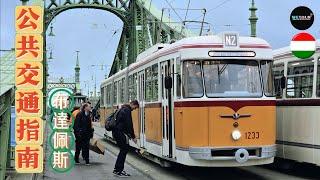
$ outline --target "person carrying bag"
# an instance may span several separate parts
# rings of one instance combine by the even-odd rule
[[[115,113],[108,117],[107,121],[105,126],[107,131],[112,131],[113,138],[115,139],[120,149],[120,151],[117,157],[113,173],[117,176],[120,177],[128,177],[131,175],[124,171],[124,165],[126,157],[127,154],[130,148],[129,143],[129,139],[131,139],[136,143],[137,141],[135,137],[133,125],[131,112],[139,107],[139,104],[137,100],[133,100],[135,101],[130,102],[130,104],[126,104],[122,105],[121,109],[117,110]]]

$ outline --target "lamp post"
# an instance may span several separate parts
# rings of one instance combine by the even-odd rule
[[[53,32],[53,25],[51,23],[50,27],[50,31],[48,36],[54,37],[55,35]]]
[[[27,5],[27,2],[30,0],[20,0],[22,3],[22,5]]]
[[[90,87],[89,82],[91,81],[86,80],[82,82],[86,83],[85,84],[85,89],[87,86],[87,95],[89,98],[89,93]]]
[[[53,59],[52,50],[50,50],[49,57],[48,59],[51,60]]]

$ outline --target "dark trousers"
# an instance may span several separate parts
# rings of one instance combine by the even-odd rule
[[[126,156],[129,150],[129,144],[127,144],[126,137],[124,134],[124,133],[117,131],[113,131],[113,137],[114,137],[116,141],[118,146],[119,146],[120,150],[119,154],[118,154],[114,169],[118,172],[122,172],[124,168],[124,164],[125,162]]]
[[[87,162],[85,163],[89,163],[89,146],[90,138],[86,137],[76,137],[76,145],[75,160],[78,161],[79,161],[80,150],[81,151],[82,149],[82,155],[83,159]]]

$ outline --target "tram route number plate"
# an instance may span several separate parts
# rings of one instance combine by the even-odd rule
[[[234,33],[226,33],[228,34],[224,34],[224,45],[227,47],[236,47],[238,44],[238,35]]]
[[[260,132],[245,132],[245,138],[248,139],[259,139],[260,137]]]

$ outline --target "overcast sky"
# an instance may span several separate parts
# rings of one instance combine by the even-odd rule
[[[79,58],[80,56],[81,77],[83,92],[86,93],[88,88],[84,89],[84,81],[88,81],[91,88],[93,88],[94,82],[94,76],[96,76],[98,88],[107,70],[106,65],[112,65],[113,60],[121,32],[122,26],[121,20],[111,13],[103,10],[85,9],[74,9],[63,12],[53,20],[53,31],[56,37],[47,37],[47,50],[52,49],[54,59],[49,64],[49,74],[52,76],[61,76],[70,77],[74,76],[74,69],[76,58],[76,50],[80,51]],[[256,0],[257,14],[259,19],[257,25],[257,35],[270,43],[274,49],[289,45],[289,43],[293,35],[298,32],[291,25],[289,18],[290,13],[295,7],[303,5],[309,7],[315,14],[315,21],[313,26],[306,31],[312,33],[318,40],[320,33],[320,15],[317,10],[320,6],[320,1],[310,0]],[[250,0],[190,0],[190,8],[206,8],[208,12],[205,20],[211,24],[213,32],[217,33],[230,30],[237,31],[242,35],[250,35],[250,30],[248,18],[249,14]],[[0,28],[1,38],[0,49],[9,49],[14,47],[14,38],[15,34],[14,25],[14,10],[16,5],[20,5],[20,0],[0,0]],[[179,18],[173,10],[166,10],[166,14],[177,21],[185,18],[185,11],[177,10]],[[167,0],[173,7],[180,8],[186,8],[189,0]],[[201,11],[189,11],[187,18],[189,20],[201,20]],[[152,0],[153,4],[160,9],[170,7],[165,0]],[[91,65],[105,65],[103,69],[97,66]],[[117,33],[113,35],[115,30]]]

